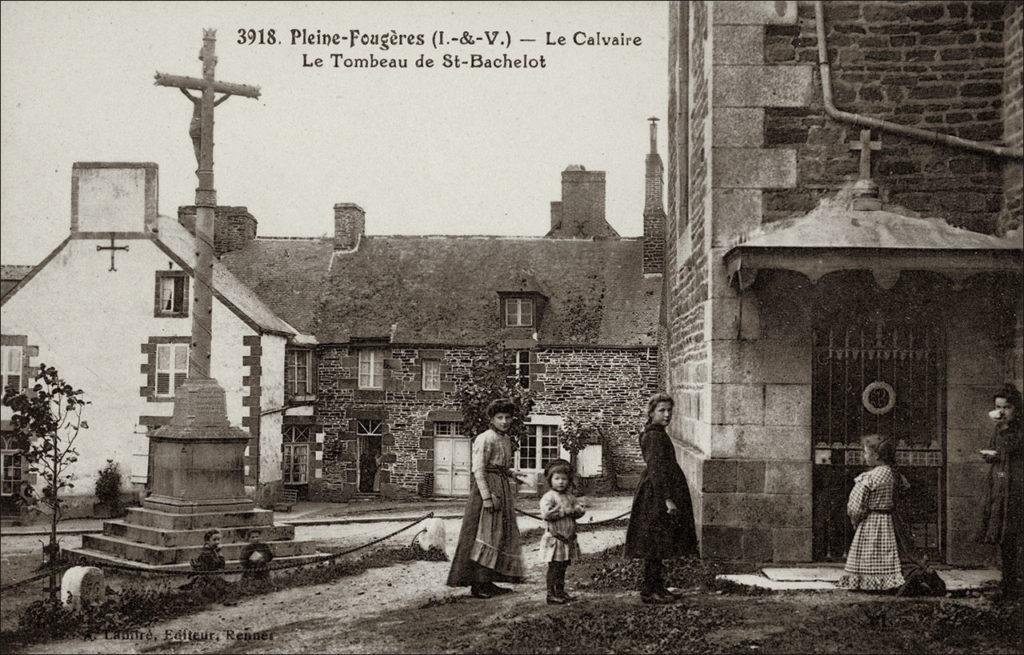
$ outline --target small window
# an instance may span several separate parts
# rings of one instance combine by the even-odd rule
[[[458,436],[462,435],[463,425],[461,422],[442,421],[436,421],[433,423],[434,429],[434,436],[448,437],[453,436]]]
[[[383,421],[375,419],[357,419],[357,435],[362,436],[374,436],[383,434]]]
[[[189,351],[189,344],[175,344],[157,344],[156,381],[155,395],[162,397],[173,397],[176,391],[184,382],[188,373]]]
[[[383,364],[384,354],[382,350],[368,349],[359,351],[358,389],[383,389]]]
[[[307,396],[312,394],[312,351],[304,349],[287,349],[286,354],[285,383],[285,392],[288,397],[301,396]]]
[[[10,385],[15,389],[19,391],[23,388],[23,348],[20,346],[2,346],[2,385],[0,385],[0,393]]]
[[[19,492],[19,488],[22,481],[22,455],[20,451],[5,450],[0,453],[0,495],[7,496],[13,495]]]
[[[505,325],[511,327],[529,327],[533,325],[533,301],[529,299],[519,298],[507,298],[505,301]]]
[[[530,385],[530,366],[529,359],[530,351],[527,350],[513,351],[507,377],[509,382],[518,384],[525,389],[528,389]]]
[[[422,390],[427,391],[440,391],[441,387],[441,362],[438,360],[424,360],[422,363]]]
[[[165,316],[183,317],[188,315],[188,278],[185,273],[176,271],[157,271],[157,299],[156,316]]]

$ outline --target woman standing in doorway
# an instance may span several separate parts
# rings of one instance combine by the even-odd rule
[[[644,559],[641,598],[644,603],[661,604],[672,603],[675,599],[665,585],[663,560],[697,554],[697,542],[690,496],[686,479],[676,460],[674,447],[665,429],[671,420],[674,402],[668,394],[658,393],[651,397],[647,406],[647,424],[640,438],[640,445],[646,468],[642,474],[634,499],[625,544],[625,558]]]

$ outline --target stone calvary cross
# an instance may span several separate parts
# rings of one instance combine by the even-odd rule
[[[216,81],[214,75],[217,59],[215,54],[216,30],[206,29],[203,34],[203,45],[199,58],[202,62],[202,78],[168,75],[157,72],[155,85],[178,88],[194,104],[193,117],[189,132],[196,152],[198,164],[197,172],[198,184],[195,203],[197,208],[195,234],[197,247],[195,276],[196,282],[195,305],[193,315],[189,371],[189,377],[206,378],[210,376],[210,348],[212,324],[212,283],[213,243],[216,197],[213,168],[214,164],[213,154],[214,108],[234,95],[257,99],[260,95],[259,87]],[[200,91],[201,95],[198,99],[188,90]],[[225,94],[219,99],[214,100],[217,93]]]
[[[256,98],[261,94],[257,87],[219,82],[214,79],[216,30],[204,30],[201,54],[203,78],[195,78],[156,74],[156,85],[178,88],[193,103],[193,120],[189,132],[197,151],[198,167],[197,172],[195,239],[195,286],[188,377],[175,393],[173,415],[169,423],[160,427],[150,437],[150,456],[152,463],[152,493],[144,502],[144,508],[169,513],[250,512],[254,502],[245,494],[246,448],[252,447],[253,479],[259,480],[259,441],[252,442],[250,433],[231,425],[227,415],[225,392],[211,373],[213,249],[216,196],[213,171],[213,147],[214,107],[233,95]],[[206,525],[229,525],[223,519]],[[196,98],[188,90],[200,91],[202,97]],[[226,94],[218,100],[214,99],[217,93]]]

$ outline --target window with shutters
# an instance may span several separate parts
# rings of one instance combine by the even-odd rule
[[[359,351],[359,361],[358,384],[358,389],[383,389],[383,371],[384,351],[379,349],[364,349]]]
[[[188,299],[189,279],[183,271],[156,271],[155,316],[160,317],[188,317]]]
[[[20,391],[24,386],[23,365],[23,346],[8,346],[6,345],[2,347],[2,384],[0,388],[6,389],[9,385]]]
[[[173,397],[177,389],[183,384],[188,373],[189,344],[170,343],[168,344],[157,344],[156,353],[156,376],[155,395],[159,397]]]

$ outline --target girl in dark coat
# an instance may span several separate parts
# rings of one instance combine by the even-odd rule
[[[640,438],[640,447],[646,465],[634,497],[624,553],[627,558],[644,560],[641,596],[642,602],[658,604],[672,603],[676,598],[665,588],[663,560],[697,554],[697,542],[690,497],[686,479],[676,460],[674,448],[665,429],[671,420],[674,403],[668,394],[660,393],[651,397],[647,406],[648,423]]]
[[[1024,562],[1024,469],[1024,431],[1019,413],[1021,406],[1021,395],[1014,385],[1008,383],[992,397],[996,408],[989,415],[995,422],[995,429],[989,449],[981,451],[982,456],[991,466],[983,511],[983,524],[979,540],[984,543],[1000,544],[1002,573],[1001,590],[1002,598],[1009,599],[1021,593],[1022,566]]]

